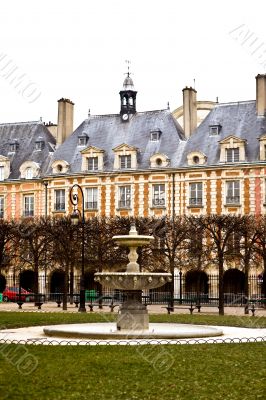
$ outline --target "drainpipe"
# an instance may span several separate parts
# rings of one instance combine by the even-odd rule
[[[173,173],[172,176],[172,218],[174,221],[175,215],[175,173]]]
[[[43,183],[45,187],[45,218],[47,218],[48,201],[48,182],[46,181]]]

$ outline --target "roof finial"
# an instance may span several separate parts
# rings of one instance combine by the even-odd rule
[[[130,67],[131,61],[129,60],[125,60],[126,65],[127,63],[128,72],[126,73],[129,78],[131,73],[130,72]]]
[[[194,86],[194,90],[195,88],[195,77],[193,80]]]
[[[88,112],[88,118],[90,118],[91,112],[89,107]]]
[[[168,100],[167,105],[167,109],[170,110],[170,104]]]

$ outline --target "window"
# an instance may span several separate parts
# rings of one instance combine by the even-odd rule
[[[226,204],[239,204],[240,202],[240,181],[230,181],[226,182]]]
[[[4,166],[0,166],[0,181],[3,181],[4,179]]]
[[[25,178],[28,179],[32,179],[33,177],[33,169],[31,167],[27,167],[29,168],[26,168],[25,173]]]
[[[232,148],[226,149],[226,161],[229,162],[238,162],[239,160],[239,149],[238,147],[236,148]]]
[[[34,196],[32,195],[25,195],[24,198],[24,214],[23,212],[24,217],[30,217],[34,216]]]
[[[195,155],[194,157],[193,155],[193,163],[195,164],[199,164],[200,160],[199,156]]]
[[[119,194],[118,207],[121,208],[130,208],[131,206],[131,187],[129,186],[122,186],[120,187],[119,188]]]
[[[209,127],[209,136],[215,136],[219,135],[221,126],[219,125],[212,125],[210,126]]]
[[[35,142],[35,150],[42,150],[44,147],[44,139],[40,136]]]
[[[153,185],[153,190],[152,205],[155,206],[165,206],[165,185],[163,184],[157,184]]]
[[[55,190],[55,199],[54,210],[57,211],[65,211],[65,190],[63,189],[58,189],[60,190]]]
[[[81,146],[86,146],[87,142],[87,137],[81,136],[83,137],[79,137],[78,140],[78,145]]]
[[[203,202],[202,196],[203,188],[202,182],[198,182],[194,183],[190,183],[189,186],[189,205],[193,206],[195,205],[200,206],[204,203]]]
[[[4,196],[0,196],[0,218],[4,218]]]
[[[240,248],[241,236],[239,232],[237,232],[233,231],[230,235],[227,242],[227,248],[226,250],[228,255],[235,255],[240,253]]]
[[[9,147],[9,151],[12,152],[16,152],[17,148],[18,150],[19,145],[17,141],[13,141],[15,142],[10,143]]]
[[[86,189],[85,208],[88,209],[97,209],[98,207],[98,188],[94,187],[90,188],[88,188]]]
[[[120,168],[123,169],[130,169],[131,167],[131,155],[121,155],[120,157],[119,155],[120,163]]]
[[[150,141],[159,141],[161,131],[159,130],[153,130],[155,131],[151,131],[150,134]]]
[[[89,171],[93,171],[98,170],[98,157],[88,157],[88,169]]]

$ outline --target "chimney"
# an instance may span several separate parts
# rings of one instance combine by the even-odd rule
[[[256,104],[257,116],[266,116],[266,74],[258,74],[256,77]]]
[[[191,87],[185,87],[183,90],[183,127],[186,139],[187,138],[189,138],[193,132],[197,127],[197,91]]]
[[[72,102],[68,99],[61,98],[58,102],[58,116],[57,137],[57,145],[59,145],[63,143],[67,137],[71,136],[70,135],[73,131],[73,119],[74,107],[74,103]]]

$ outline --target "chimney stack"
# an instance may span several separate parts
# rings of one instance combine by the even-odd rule
[[[258,74],[256,77],[256,104],[257,116],[266,116],[266,74]]]
[[[74,103],[69,100],[70,99],[61,98],[58,102],[58,116],[57,137],[57,145],[59,145],[63,143],[67,137],[71,136],[70,135],[73,131],[73,121],[74,107]]]
[[[193,132],[194,132],[197,127],[197,91],[191,87],[185,87],[183,90],[183,127],[186,139],[187,138],[189,138]]]

